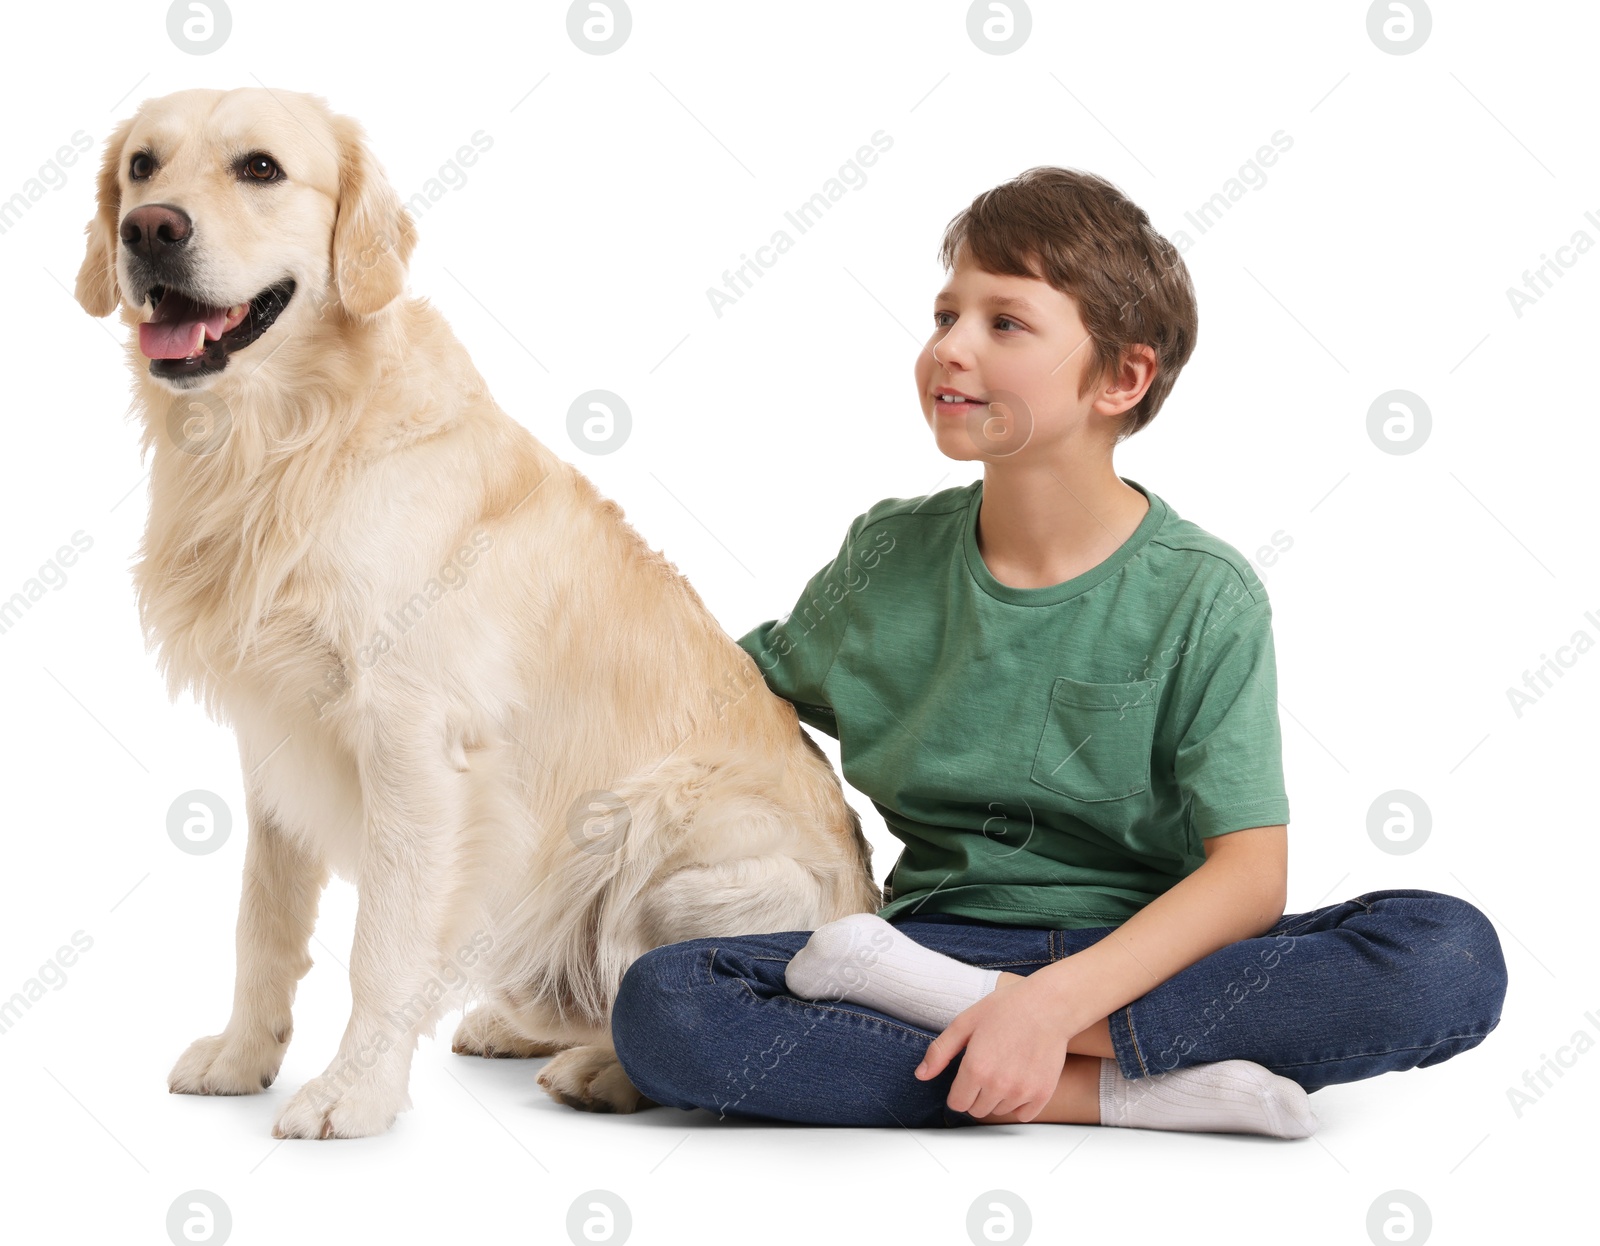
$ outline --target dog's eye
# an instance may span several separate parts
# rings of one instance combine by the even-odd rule
[[[274,159],[265,153],[256,152],[246,156],[241,162],[241,169],[246,179],[261,182],[271,182],[279,180],[283,175],[280,167]]]
[[[130,160],[129,171],[130,180],[139,181],[145,180],[153,173],[155,165],[152,157],[147,152],[135,152]]]

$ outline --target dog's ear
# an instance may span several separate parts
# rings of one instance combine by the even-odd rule
[[[136,118],[130,117],[119,124],[107,140],[97,181],[96,212],[85,228],[87,237],[86,252],[76,280],[75,297],[87,312],[98,319],[115,311],[120,299],[116,269],[119,241],[120,217],[120,175],[123,158],[122,153]]]
[[[403,294],[409,259],[417,239],[413,220],[369,149],[360,125],[348,116],[331,117],[339,151],[339,196],[332,245],[333,284],[345,312],[358,317],[374,314]]]

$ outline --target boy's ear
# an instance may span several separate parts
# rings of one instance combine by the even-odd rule
[[[378,312],[403,293],[416,233],[413,220],[369,149],[361,126],[351,118],[334,114],[331,119],[339,151],[339,195],[332,244],[332,281],[339,300],[348,315],[363,317]]]
[[[76,279],[75,298],[87,312],[97,318],[111,315],[120,301],[116,268],[119,242],[120,214],[120,176],[123,160],[123,150],[136,119],[131,117],[119,124],[107,140],[97,180],[96,213],[86,226],[87,243],[85,255]]]

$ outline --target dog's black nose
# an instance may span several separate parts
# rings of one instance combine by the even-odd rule
[[[191,234],[191,219],[184,211],[169,205],[156,204],[141,206],[129,212],[123,219],[120,230],[121,242],[132,251],[153,262],[158,262],[174,250],[186,244]]]

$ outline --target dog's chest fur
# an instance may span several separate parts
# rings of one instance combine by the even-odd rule
[[[167,514],[152,510],[142,559],[135,567],[141,617],[172,696],[191,690],[214,719],[236,729],[247,786],[257,790],[284,830],[325,856],[339,874],[354,881],[359,874],[361,790],[353,757],[339,729],[359,691],[350,634],[359,625],[350,617],[355,588],[347,581],[330,590],[331,565],[342,560],[330,548],[296,536],[297,522],[264,502],[233,517],[233,523],[205,523],[212,511],[201,497],[180,498]]]

